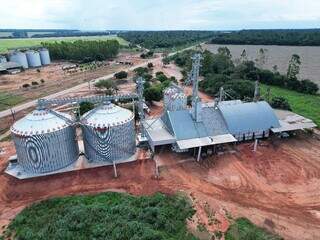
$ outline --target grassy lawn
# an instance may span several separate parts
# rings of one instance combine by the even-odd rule
[[[59,239],[79,240],[96,239],[121,240],[165,240],[169,239],[174,240],[196,240],[193,236],[188,233],[185,220],[193,215],[194,211],[185,197],[177,195],[169,196],[158,193],[152,196],[142,196],[136,197],[128,194],[108,192],[96,195],[72,196],[52,199],[31,205],[18,214],[10,224],[5,234],[7,237],[15,234],[15,239],[33,240],[48,239],[52,240]]]
[[[128,45],[127,41],[119,37],[115,36],[84,36],[82,37],[63,37],[43,38],[30,38],[10,39],[0,39],[0,53],[3,52],[7,52],[8,48],[27,47],[37,46],[41,45],[41,42],[68,41],[83,40],[107,40],[116,39],[122,45]]]
[[[273,86],[269,86],[271,87],[271,96],[280,96],[285,98],[288,100],[291,107],[293,111],[294,112],[301,115],[313,120],[319,127],[320,125],[320,95],[311,95],[300,93],[293,91]],[[261,94],[263,95],[266,93],[268,85],[261,85]]]
[[[235,221],[229,228],[225,236],[225,240],[281,240],[282,238],[276,235],[274,235],[266,231],[265,229],[258,227],[245,218],[239,218],[235,220]]]
[[[0,111],[8,109],[8,106],[13,106],[18,104],[22,102],[23,102],[24,98],[22,96],[18,96],[10,94],[11,93],[0,92]]]

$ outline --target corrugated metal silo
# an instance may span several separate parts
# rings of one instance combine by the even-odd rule
[[[1,55],[0,56],[0,63],[4,63],[8,61],[7,60],[5,56]]]
[[[10,61],[15,62],[19,64],[24,68],[27,69],[28,67],[28,63],[27,58],[25,53],[17,51],[15,51],[9,54],[9,59]]]
[[[32,50],[30,50],[26,52],[26,55],[29,67],[40,67],[41,65],[41,61],[39,52]]]
[[[41,62],[42,65],[48,65],[52,62],[51,61],[48,49],[44,48],[42,48],[39,50]]]
[[[185,94],[176,88],[174,87],[169,87],[164,90],[164,108],[169,111],[175,111],[182,110],[187,108],[187,98]]]
[[[136,140],[134,124],[134,114],[130,111],[110,103],[109,103],[92,110],[84,115],[81,119],[82,130],[84,142],[85,154],[89,162],[98,163],[104,162],[106,163],[110,163],[129,158],[135,153],[136,147]]]
[[[69,115],[55,112],[44,109],[45,110],[36,110],[19,120],[11,127],[11,131],[16,149],[18,163],[26,173],[35,174],[45,173],[55,171],[65,167],[76,161],[79,153],[78,145],[76,139],[76,130],[72,122],[67,120],[72,118]]]

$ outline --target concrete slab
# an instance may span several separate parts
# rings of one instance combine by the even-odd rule
[[[52,172],[43,173],[35,174],[29,173],[24,171],[18,163],[15,163],[9,162],[9,164],[5,171],[5,173],[18,179],[27,179],[46,176],[74,171],[78,171],[78,170],[94,168],[106,166],[111,166],[114,164],[111,162],[101,162],[97,163],[89,162],[84,155],[80,155],[82,156],[79,156],[78,160],[66,167]],[[117,160],[116,165],[135,161],[138,159],[138,150],[136,153],[129,158]]]

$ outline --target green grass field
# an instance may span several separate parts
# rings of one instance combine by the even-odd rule
[[[255,225],[247,219],[245,218],[239,218],[235,220],[235,221],[229,228],[225,236],[225,240],[280,240],[284,239],[279,236],[270,233],[266,231],[266,230]]]
[[[301,115],[311,119],[319,126],[320,126],[320,95],[312,95],[300,93],[293,91],[273,86],[269,86],[271,87],[271,96],[279,96],[283,97],[287,99],[293,111],[294,112]],[[266,94],[268,85],[261,85],[261,93],[262,95]]]
[[[41,42],[45,42],[64,41],[87,40],[107,40],[116,39],[122,45],[128,46],[128,42],[125,40],[119,37],[115,36],[85,36],[83,37],[63,37],[43,38],[30,38],[10,39],[0,39],[0,53],[4,53],[8,51],[9,48],[28,47],[37,46],[41,45]]]
[[[9,108],[9,106],[13,106],[18,104],[22,102],[23,102],[24,98],[21,96],[11,95],[13,94],[8,93],[0,92],[0,111],[1,111],[5,110]]]

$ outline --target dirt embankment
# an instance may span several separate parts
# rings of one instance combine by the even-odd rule
[[[227,154],[210,158],[199,164],[191,160],[180,164],[174,164],[190,156],[175,154],[165,151],[158,153],[158,157],[166,160],[167,165],[160,168],[161,178],[157,180],[154,177],[155,169],[154,161],[141,158],[138,162],[127,164],[119,165],[118,170],[120,176],[117,180],[113,178],[112,167],[104,167],[22,181],[13,178],[3,173],[7,157],[15,152],[12,144],[4,143],[0,146],[7,152],[0,157],[1,174],[0,179],[0,224],[4,225],[26,206],[34,202],[51,197],[82,193],[92,193],[116,189],[134,194],[151,194],[157,191],[168,193],[179,191],[187,192],[192,197],[197,213],[190,225],[194,227],[203,224],[212,232],[217,230],[226,231],[231,217],[245,216],[256,223],[289,239],[320,239],[320,142],[307,136],[301,135],[292,139],[263,142],[256,153],[252,152],[252,143],[237,145],[237,154]]]

